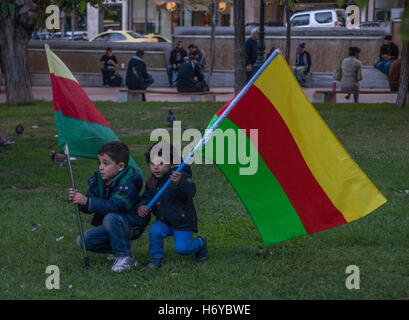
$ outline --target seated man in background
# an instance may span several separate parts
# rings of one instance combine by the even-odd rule
[[[170,63],[167,68],[167,72],[169,84],[170,87],[172,87],[174,83],[173,78],[173,73],[177,73],[187,54],[186,50],[183,47],[183,41],[179,40],[177,43],[176,48],[171,51],[170,57],[169,61]]]
[[[103,78],[103,86],[107,87],[109,86],[109,82],[112,76],[115,72],[115,70],[118,66],[118,62],[116,57],[112,54],[112,49],[108,47],[107,49],[106,47],[106,53],[101,57],[100,61],[102,68],[101,70]]]
[[[190,44],[188,47],[189,50],[188,55],[189,55],[189,59],[195,63],[200,70],[200,72],[203,72],[206,66],[206,60],[204,51],[195,44]]]
[[[399,49],[392,41],[392,37],[391,35],[387,35],[384,39],[385,41],[384,45],[381,46],[380,51],[380,60],[376,63],[375,67],[382,72],[388,76],[389,76],[389,72],[392,62],[398,58],[399,54]]]
[[[309,52],[305,50],[305,43],[300,43],[296,48],[296,65],[292,69],[298,81],[303,88],[305,84],[305,75],[311,76],[311,56]]]
[[[399,89],[400,80],[401,62],[401,58],[399,58],[392,63],[390,68],[388,80],[390,88],[392,92],[397,92]],[[408,93],[409,91],[409,83],[408,85]]]
[[[148,74],[146,64],[143,59],[144,55],[144,51],[139,49],[136,52],[136,56],[132,57],[128,64],[126,75],[126,84],[129,90],[144,90],[151,85],[154,81],[151,75]],[[143,92],[142,97],[142,101],[146,101],[145,95]]]
[[[202,68],[199,64],[194,62],[194,58],[192,56],[190,59],[185,61],[181,66],[178,73],[176,81],[177,83],[177,92],[200,92],[209,91],[209,87],[204,79],[204,76],[202,72]]]

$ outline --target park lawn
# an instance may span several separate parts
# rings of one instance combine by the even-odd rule
[[[315,234],[294,239],[265,248],[251,220],[233,189],[215,165],[193,165],[193,177],[197,185],[195,201],[199,219],[199,234],[208,239],[209,260],[199,264],[192,257],[177,256],[172,250],[173,238],[165,241],[165,262],[160,270],[149,270],[142,265],[149,259],[147,232],[131,246],[139,263],[136,268],[119,274],[111,271],[111,262],[103,255],[89,253],[91,268],[84,268],[82,252],[75,243],[78,227],[74,208],[67,200],[67,190],[70,185],[67,167],[60,168],[52,164],[48,153],[57,148],[56,131],[51,102],[37,102],[32,106],[10,107],[0,104],[0,135],[16,141],[14,145],[0,150],[0,299],[409,299],[408,237],[409,163],[409,108],[399,109],[387,104],[366,105],[348,104],[344,105],[318,104],[317,109],[339,140],[388,200],[386,204],[368,216],[353,223]],[[184,129],[197,128],[203,131],[215,112],[222,106],[218,103],[147,103],[123,104],[102,102],[95,103],[122,141],[128,144],[132,155],[144,172],[146,179],[149,175],[143,154],[150,144],[149,136],[151,129],[167,127],[166,114],[171,108]],[[87,187],[87,180],[97,168],[96,160],[80,159],[72,162],[77,187],[85,193]],[[48,290],[45,286],[47,265],[58,265],[60,272],[61,290]],[[345,285],[347,275],[345,271],[350,264],[360,268],[360,290],[348,290]],[[20,123],[25,127],[24,135],[16,138],[13,128]],[[82,215],[85,229],[90,228],[90,216]],[[40,224],[34,231],[32,223]]]

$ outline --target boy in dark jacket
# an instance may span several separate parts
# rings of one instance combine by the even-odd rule
[[[115,260],[112,270],[119,272],[137,264],[131,252],[130,241],[139,237],[150,220],[150,214],[143,217],[137,216],[137,206],[140,199],[139,195],[143,182],[141,177],[134,168],[128,166],[129,156],[129,151],[126,145],[118,141],[113,141],[102,146],[98,153],[99,163],[99,170],[88,180],[89,188],[86,196],[75,190],[69,188],[69,200],[79,205],[81,211],[89,214],[94,213],[91,223],[95,227],[88,230],[84,233],[86,249],[92,251],[100,253],[114,253]],[[79,236],[76,243],[81,247],[81,240]]]
[[[174,236],[175,252],[181,255],[188,255],[195,254],[198,261],[203,261],[207,259],[207,247],[206,240],[201,237],[193,238],[193,233],[197,231],[197,218],[193,200],[196,190],[195,185],[191,178],[192,174],[190,167],[187,164],[179,173],[173,172],[178,168],[173,165],[176,154],[173,150],[173,146],[165,147],[163,142],[153,144],[146,155],[146,159],[150,166],[152,175],[147,182],[138,210],[138,214],[142,217],[147,216],[149,213],[146,206],[155,195],[166,182],[170,178],[172,182],[152,208],[152,210],[157,219],[155,223],[151,228],[149,234],[149,251],[152,256],[149,261],[148,268],[160,268],[164,254],[164,239],[172,235]]]

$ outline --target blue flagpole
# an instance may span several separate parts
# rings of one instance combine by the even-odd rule
[[[215,130],[217,129],[220,124],[235,106],[238,102],[248,90],[259,76],[266,68],[277,55],[281,54],[281,50],[276,49],[258,70],[253,76],[250,80],[245,86],[233,100],[219,118],[205,134],[201,140],[192,150],[177,169],[175,172],[180,172],[189,161],[193,157],[195,152],[198,148],[203,147],[210,138]],[[149,203],[146,208],[150,210],[161,196],[171,182],[170,177],[154,197]]]

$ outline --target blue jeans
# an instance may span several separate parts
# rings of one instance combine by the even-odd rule
[[[359,87],[358,86],[355,86],[351,87],[341,87],[341,90],[344,91],[358,91],[359,89]],[[356,103],[360,102],[359,101],[359,94],[357,93],[353,93],[354,101]],[[350,95],[349,93],[348,97]]]
[[[391,64],[392,64],[393,60],[380,60],[376,65],[375,67],[382,72],[388,76],[389,76],[389,72]]]
[[[201,238],[197,238],[193,239],[193,231],[185,231],[175,230],[170,228],[164,223],[159,220],[157,220],[150,230],[149,235],[149,250],[151,255],[156,258],[163,258],[164,254],[164,239],[172,235],[174,236],[174,248],[176,253],[182,255],[190,255],[195,253],[199,251],[203,246],[203,242]]]
[[[167,68],[167,72],[168,80],[170,85],[174,85],[174,82],[176,81],[176,77],[175,76],[175,80],[174,79],[173,81],[174,73],[177,74],[178,70],[179,69],[173,69],[173,65],[168,65]]]
[[[84,232],[85,245],[87,250],[99,253],[112,253],[118,256],[127,256],[131,255],[129,237],[132,230],[131,227],[142,218],[132,213],[118,214],[120,213],[110,213],[104,216],[102,225],[90,229]],[[80,235],[75,242],[82,248]]]

